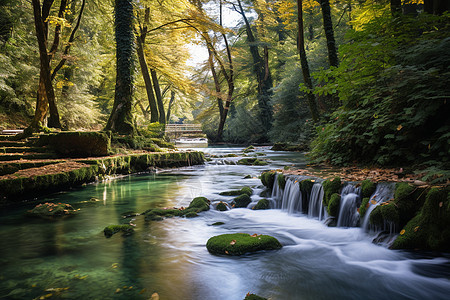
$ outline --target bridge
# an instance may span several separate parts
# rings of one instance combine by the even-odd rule
[[[196,137],[203,137],[204,135],[203,130],[202,132],[201,124],[166,124],[165,131],[166,135],[170,138],[172,139],[176,139],[183,136]]]

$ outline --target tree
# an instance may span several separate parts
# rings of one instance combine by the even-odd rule
[[[303,13],[302,0],[297,0],[298,18],[298,42],[297,46],[300,57],[302,71],[304,83],[307,89],[307,93],[308,105],[314,122],[317,122],[319,119],[319,114],[316,103],[314,95],[312,92],[313,87],[307,58],[304,43]]]
[[[105,129],[121,134],[129,134],[133,135],[135,132],[132,116],[133,73],[134,63],[135,40],[133,26],[133,20],[134,16],[132,0],[115,0],[115,28],[116,50],[116,80],[114,104],[107,124]]]
[[[331,16],[331,12],[329,0],[320,0],[320,2],[323,18],[323,23],[327,44],[328,54],[330,66],[336,67],[338,66],[338,62],[337,49],[335,40],[334,35],[334,31]]]

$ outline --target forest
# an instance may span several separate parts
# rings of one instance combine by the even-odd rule
[[[312,163],[410,168],[426,173],[426,180],[444,184],[449,179],[450,127],[450,80],[450,18],[448,1],[442,0],[306,0],[302,1],[246,0],[229,1],[225,0],[163,0],[159,1],[133,0],[98,1],[74,0],[0,0],[0,129],[26,128],[25,132],[81,130],[109,130],[118,134],[134,136],[145,135],[145,131],[168,123],[201,124],[210,142],[234,144],[270,144],[297,145],[306,150]]]

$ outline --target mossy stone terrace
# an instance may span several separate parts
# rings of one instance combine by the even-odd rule
[[[219,254],[232,255],[237,256],[259,251],[264,250],[273,250],[280,249],[282,246],[279,241],[275,238],[271,236],[265,235],[260,235],[254,234],[252,235],[244,233],[235,233],[233,234],[225,234],[213,237],[208,240],[206,246],[209,252],[213,254]]]

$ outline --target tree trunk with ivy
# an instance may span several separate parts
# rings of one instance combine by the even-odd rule
[[[133,29],[133,5],[132,0],[115,0],[115,28],[116,50],[116,76],[115,97],[112,111],[105,129],[121,134],[129,135],[133,135],[135,132],[132,116],[132,103],[133,81],[134,57],[135,39]]]
[[[166,122],[165,110],[163,102],[163,97],[161,91],[160,85],[159,84],[159,80],[157,75],[156,70],[152,69],[150,70],[152,78],[153,86],[153,87],[155,91],[156,99],[158,107],[159,117],[159,123],[161,124],[165,124]]]

